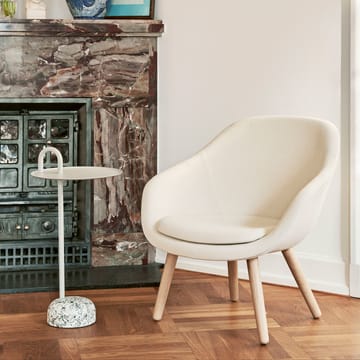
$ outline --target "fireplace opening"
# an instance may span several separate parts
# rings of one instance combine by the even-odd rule
[[[0,102],[0,271],[51,269],[58,268],[57,183],[49,180],[37,179],[31,176],[31,172],[37,169],[37,160],[39,152],[47,145],[55,146],[62,154],[65,166],[92,166],[92,100],[88,98],[17,98],[2,98]],[[65,236],[65,262],[67,267],[82,267],[91,265],[91,228],[92,208],[91,183],[86,181],[69,181],[64,184]],[[44,164],[45,167],[57,167],[56,158],[48,154]]]

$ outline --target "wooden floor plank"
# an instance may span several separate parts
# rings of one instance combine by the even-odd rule
[[[59,339],[58,343],[59,345],[59,351],[61,360],[81,360],[81,356],[78,345],[77,341],[74,339]]]
[[[271,360],[310,359],[323,360],[360,359],[360,299],[321,293],[316,293],[323,315],[318,321],[313,319],[298,289],[264,284],[265,301],[269,326],[270,343],[263,347],[259,343],[249,285],[247,281],[239,281],[240,297],[239,302],[230,302],[227,278],[176,270],[163,319],[158,322],[151,319],[157,288],[108,289],[69,291],[68,295],[88,296],[96,305],[98,319],[94,325],[78,329],[60,329],[49,327],[46,323],[46,313],[49,302],[57,297],[57,293],[0,294],[0,360],[82,360],[87,359],[115,360],[127,359],[166,360],[171,359],[180,360],[267,359]]]
[[[58,342],[56,339],[50,340],[28,341],[27,342],[26,338],[21,341],[14,342],[7,342],[4,347],[3,355],[0,359],[9,360],[41,359],[62,360]]]
[[[214,316],[224,316],[229,315],[233,316],[238,315],[244,315],[254,316],[254,310],[252,304],[246,304],[238,302],[230,302],[228,303],[219,304],[203,305],[177,306],[168,306],[167,310],[171,315],[173,319],[181,318],[194,317],[208,317],[210,313]]]
[[[222,359],[230,360],[235,359],[255,359],[259,360],[266,359],[279,359],[271,355],[271,348],[266,346],[259,346],[258,343],[257,330],[223,330],[221,331],[199,332],[193,332],[183,333],[187,342],[198,360],[209,359],[213,360]]]
[[[134,359],[161,360],[174,359],[194,360],[195,357],[189,346],[181,335],[177,334],[160,334],[148,335],[136,335],[112,337],[103,337],[100,339],[80,339],[77,341],[81,355],[81,359],[88,360],[92,359],[111,360],[123,359],[130,360]]]
[[[272,329],[271,334],[271,344],[273,341],[273,339],[276,340],[280,347],[289,355],[289,359],[298,359],[307,360],[311,359],[310,355],[304,350],[302,346],[297,343],[294,339],[281,328],[277,328],[279,329]]]

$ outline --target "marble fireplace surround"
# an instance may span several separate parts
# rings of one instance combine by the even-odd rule
[[[93,163],[97,166],[107,166],[122,169],[122,174],[117,181],[108,180],[94,181],[94,219],[92,229],[92,266],[131,265],[147,264],[154,261],[154,252],[142,233],[140,221],[140,204],[143,185],[156,173],[157,123],[157,38],[162,34],[164,27],[160,20],[14,20],[10,21],[2,20],[0,26],[0,98],[22,99],[63,98],[92,98],[93,132]]]

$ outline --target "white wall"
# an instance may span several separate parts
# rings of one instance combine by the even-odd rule
[[[360,36],[360,0],[353,0],[351,3],[351,70],[352,77],[351,82],[351,101],[350,144],[351,154],[350,158],[351,170],[351,177],[350,186],[351,190],[350,223],[351,252],[350,263],[350,294],[355,297],[360,297],[360,224],[358,220],[360,212],[360,193],[358,184],[360,184],[360,95],[360,46],[359,42]]]
[[[346,90],[347,58],[346,37],[342,44],[342,15],[349,4],[348,0],[226,0],[221,1],[195,0],[156,0],[156,17],[165,22],[165,32],[159,40],[159,172],[196,152],[221,129],[232,122],[247,116],[270,114],[310,115],[330,120],[341,130],[343,146],[342,158],[319,224],[313,234],[297,247],[297,251],[312,286],[316,289],[348,294],[349,233],[348,164],[348,94]],[[262,274],[265,281],[287,284],[291,283],[289,273],[278,256],[271,255],[265,258],[262,265]],[[179,261],[179,267],[225,274],[225,265],[184,260]],[[49,17],[70,18],[65,2],[55,2],[48,0]],[[158,260],[164,260],[164,254],[158,251]],[[245,277],[245,271],[240,274]]]
[[[348,121],[343,88],[342,41],[342,6],[347,6],[349,2],[338,0],[225,0],[220,2],[201,0],[157,0],[156,15],[165,22],[165,33],[159,41],[159,172],[197,151],[223,127],[240,118],[253,115],[276,114],[306,115],[324,118],[333,122],[342,132],[343,156],[319,224],[314,233],[296,248],[313,287],[321,290],[348,293],[349,226],[348,221]],[[276,255],[265,260],[262,268],[264,280],[289,283],[289,274]],[[183,260],[179,265],[186,268],[225,273],[225,265]],[[158,259],[163,260],[163,254],[159,251]]]

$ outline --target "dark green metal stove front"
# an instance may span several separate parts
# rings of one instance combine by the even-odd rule
[[[80,128],[87,128],[89,121],[81,117],[91,111],[79,111],[83,107],[91,107],[89,102],[86,98],[82,103],[77,100],[78,106],[71,105],[66,101],[45,107],[40,103],[15,103],[3,110],[0,101],[0,270],[15,270],[57,268],[58,238],[57,185],[56,181],[40,179],[31,176],[32,171],[36,170],[39,152],[47,145],[55,147],[61,152],[65,166],[90,165],[90,138],[85,141],[79,141]],[[91,265],[90,238],[90,187],[74,181],[67,181],[64,185],[64,204],[65,260],[67,265],[76,266]],[[55,156],[48,153],[43,167],[57,167],[57,161]],[[81,136],[88,136],[92,133],[87,129]],[[79,149],[79,143],[85,144],[85,149]]]

